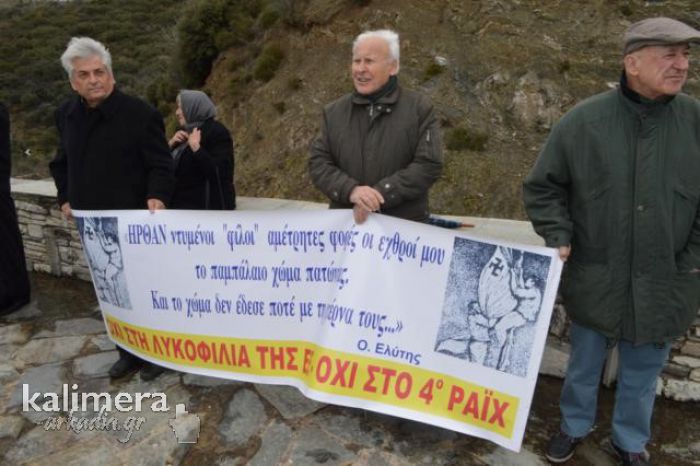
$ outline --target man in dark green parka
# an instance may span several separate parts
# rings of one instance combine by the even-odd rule
[[[546,455],[551,462],[564,462],[572,456],[576,446],[592,428],[595,420],[597,390],[608,347],[618,344],[620,364],[612,430],[612,445],[624,464],[650,464],[645,446],[649,438],[657,378],[670,351],[670,342],[688,329],[700,306],[700,102],[679,92],[686,81],[689,63],[689,42],[700,41],[700,31],[670,18],[651,18],[631,25],[624,36],[624,69],[619,88],[589,98],[567,113],[555,127],[524,184],[525,207],[536,231],[545,239],[547,246],[559,248],[560,257],[567,263],[563,273],[561,290],[571,319],[571,355],[560,402],[562,417],[560,431],[550,441]]]

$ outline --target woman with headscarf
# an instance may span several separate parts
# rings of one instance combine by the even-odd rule
[[[235,210],[235,190],[233,184],[234,161],[233,156],[233,142],[228,129],[216,120],[216,109],[212,101],[204,92],[193,90],[182,90],[177,97],[177,107],[176,114],[180,128],[169,141],[175,166],[176,186],[169,207],[175,209],[212,210]]]

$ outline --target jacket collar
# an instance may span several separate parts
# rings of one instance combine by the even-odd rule
[[[649,99],[641,95],[629,87],[626,75],[627,74],[623,71],[621,75],[619,88],[624,101],[630,104],[636,111],[648,114],[652,113],[659,109],[663,109],[668,104],[674,100],[675,95],[661,97],[655,100]]]
[[[94,109],[89,109],[85,103],[83,98],[79,96],[76,96],[71,103],[68,109],[68,115],[75,115],[78,111],[86,113],[89,111],[95,111],[100,113],[102,117],[108,120],[115,114],[124,95],[116,87],[111,94],[99,105]]]
[[[352,100],[353,104],[360,105],[382,104],[389,105],[395,104],[398,100],[401,90],[401,89],[397,82],[390,91],[375,100],[371,100],[368,96],[361,95],[354,91],[352,95]]]

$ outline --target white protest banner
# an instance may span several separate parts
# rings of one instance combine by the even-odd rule
[[[74,212],[109,334],[115,343],[145,359],[181,371],[254,382],[293,385],[315,400],[392,414],[485,438],[516,451],[520,449],[562,265],[553,249],[479,240],[464,233],[373,214],[363,225],[355,225],[349,210],[329,211],[245,211],[223,212],[185,211],[106,211]]]

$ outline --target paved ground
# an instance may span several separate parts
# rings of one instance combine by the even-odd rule
[[[32,277],[35,293],[34,302],[18,313],[0,318],[0,464],[127,464],[314,465],[545,465],[541,452],[551,428],[557,421],[557,398],[561,381],[543,376],[538,384],[522,451],[516,455],[488,442],[427,425],[365,411],[321,404],[305,398],[294,388],[233,382],[170,372],[147,384],[137,376],[111,383],[106,373],[116,356],[113,344],[107,339],[90,283],[38,275]],[[119,431],[85,431],[77,433],[63,429],[45,430],[63,413],[60,399],[35,400],[39,406],[56,407],[58,412],[22,412],[22,384],[28,384],[28,392],[61,392],[62,384],[69,384],[68,398],[79,392],[166,393],[170,413],[126,412],[114,417],[83,413],[86,418],[101,419],[102,426],[125,428]],[[700,406],[696,403],[678,403],[660,400],[657,406],[654,430],[655,442],[649,446],[656,465],[700,465]],[[615,464],[604,448],[609,431],[602,426],[582,445],[568,465],[603,466]],[[174,422],[174,406],[180,402],[199,417],[200,436],[197,443],[178,443],[170,423],[183,441],[197,429],[197,418],[180,414]],[[601,391],[600,425],[608,426],[612,391]],[[142,401],[147,408],[155,401],[158,397]],[[77,417],[71,422],[80,429],[82,421]]]

